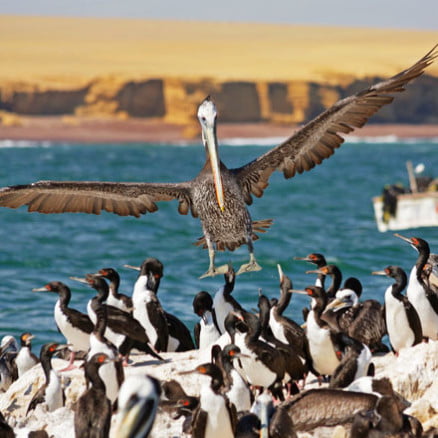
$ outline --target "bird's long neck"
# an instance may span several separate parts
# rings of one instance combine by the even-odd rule
[[[283,281],[280,290],[280,298],[276,306],[278,315],[281,315],[289,305],[292,295],[289,291],[292,287],[292,285],[289,280],[289,282]]]
[[[111,277],[111,278],[109,286],[110,291],[114,297],[119,297],[120,295],[118,291],[119,290],[120,282],[120,278],[118,274],[113,274]]]
[[[106,304],[102,303],[98,297],[94,297],[91,301],[91,307],[94,312],[96,316],[96,321],[93,332],[99,339],[103,339],[104,335],[107,325],[107,309]]]
[[[392,287],[391,293],[395,298],[400,300],[402,295],[402,292],[406,286],[407,282],[407,277],[404,271],[399,271],[392,275],[393,279],[394,278],[395,282]]]
[[[106,389],[105,383],[104,382],[100,376],[98,372],[98,369],[95,364],[91,363],[87,363],[86,366],[86,375],[89,381],[94,389],[102,392],[105,393]]]
[[[48,383],[50,379],[50,373],[52,369],[51,361],[52,357],[53,356],[46,355],[42,355],[40,358],[40,360],[44,373],[46,381],[46,383]]]
[[[326,293],[328,298],[334,298],[336,293],[338,290],[341,284],[342,280],[342,274],[340,270],[335,266],[331,267],[330,275],[332,279],[332,282],[330,286],[327,290]]]
[[[65,286],[66,287],[60,287],[58,291],[59,301],[61,309],[65,309],[68,308],[69,303],[71,299],[71,292],[69,288]]]
[[[415,266],[416,266],[416,274],[417,280],[421,283],[423,282],[422,277],[423,267],[424,269],[425,263],[426,264],[430,254],[430,249],[428,244],[424,240],[424,243],[419,247],[417,247],[418,253],[418,255]]]

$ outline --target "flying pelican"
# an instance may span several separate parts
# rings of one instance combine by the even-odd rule
[[[209,250],[209,269],[200,278],[227,272],[228,266],[215,267],[215,251],[228,249],[232,251],[243,244],[248,246],[250,258],[249,263],[242,265],[237,274],[261,269],[254,256],[253,241],[258,238],[255,232],[260,232],[270,226],[271,220],[253,222],[246,207],[252,203],[252,196],[261,197],[272,173],[278,170],[287,178],[311,169],[333,154],[344,141],[342,134],[347,134],[364,125],[370,117],[385,105],[391,103],[394,98],[391,94],[403,91],[408,83],[422,74],[438,55],[437,44],[431,51],[409,68],[387,80],[378,83],[362,91],[340,100],[305,125],[284,142],[239,168],[229,169],[219,160],[216,127],[217,110],[209,96],[199,105],[198,116],[202,131],[202,138],[206,153],[206,162],[199,174],[191,181],[176,183],[145,183],[70,181],[42,181],[27,185],[18,185],[0,189],[0,206],[16,208],[27,204],[29,212],[53,213],[76,212],[99,214],[103,210],[123,216],[138,216],[158,210],[156,202],[177,199],[179,203],[178,210],[180,214],[190,214],[200,218],[204,235],[198,243]]]

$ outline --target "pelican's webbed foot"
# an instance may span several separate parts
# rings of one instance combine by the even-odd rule
[[[262,269],[260,265],[256,262],[255,258],[252,257],[249,262],[249,263],[241,265],[239,269],[236,274],[237,275],[239,275],[243,273],[250,272],[260,271]]]
[[[206,272],[198,278],[200,279],[208,277],[212,277],[220,274],[224,274],[228,272],[229,266],[227,265],[223,265],[221,266],[216,268],[215,266],[210,266],[210,267],[207,272]]]

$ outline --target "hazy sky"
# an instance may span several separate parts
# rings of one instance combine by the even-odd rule
[[[166,19],[258,22],[296,24],[311,24],[419,29],[438,30],[438,0],[266,0],[107,0],[0,0],[0,14],[50,15],[67,16],[112,17]]]

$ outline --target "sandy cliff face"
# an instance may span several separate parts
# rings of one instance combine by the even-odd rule
[[[196,124],[196,110],[201,100],[210,94],[215,99],[222,122],[259,122],[263,121],[280,123],[297,124],[310,120],[339,99],[366,87],[380,79],[356,80],[344,85],[299,81],[282,82],[258,81],[234,81],[167,79],[124,80],[116,77],[102,77],[80,87],[71,89],[54,89],[33,85],[14,84],[0,85],[0,110],[26,115],[64,115],[69,114],[98,116],[109,115],[126,117],[159,118],[167,122],[188,126],[188,133]],[[373,122],[386,123],[438,123],[438,78],[425,75],[409,86],[408,90],[397,98],[394,103],[381,111],[373,118]]]

